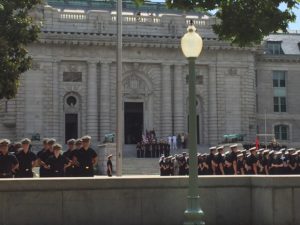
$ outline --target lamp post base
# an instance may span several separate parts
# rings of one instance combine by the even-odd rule
[[[184,225],[205,225],[205,222],[201,219],[203,219],[204,214],[200,207],[200,196],[188,196],[187,199],[188,202],[186,211],[184,213],[184,219],[185,217]]]

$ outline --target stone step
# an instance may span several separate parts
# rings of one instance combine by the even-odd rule
[[[157,158],[123,158],[123,174],[126,175],[159,175],[159,159]]]

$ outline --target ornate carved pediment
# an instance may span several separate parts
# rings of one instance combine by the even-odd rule
[[[124,85],[124,89],[125,95],[129,96],[132,98],[137,98],[148,95],[150,92],[150,91],[145,81],[138,76],[134,75],[130,75],[127,79],[126,78],[123,84]]]

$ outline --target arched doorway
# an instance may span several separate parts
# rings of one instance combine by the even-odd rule
[[[144,130],[148,129],[153,127],[153,123],[152,116],[153,112],[150,110],[152,105],[151,82],[147,80],[144,76],[137,75],[136,72],[128,72],[124,79],[123,83],[124,87],[124,138],[125,144],[135,144],[140,141],[141,141]]]
[[[65,144],[68,140],[73,138],[76,139],[79,137],[79,118],[80,100],[78,94],[74,93],[68,93],[64,98],[64,116],[65,114],[64,122]]]

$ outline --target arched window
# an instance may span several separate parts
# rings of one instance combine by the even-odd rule
[[[287,125],[276,125],[274,128],[275,138],[279,140],[289,140],[289,126]]]

